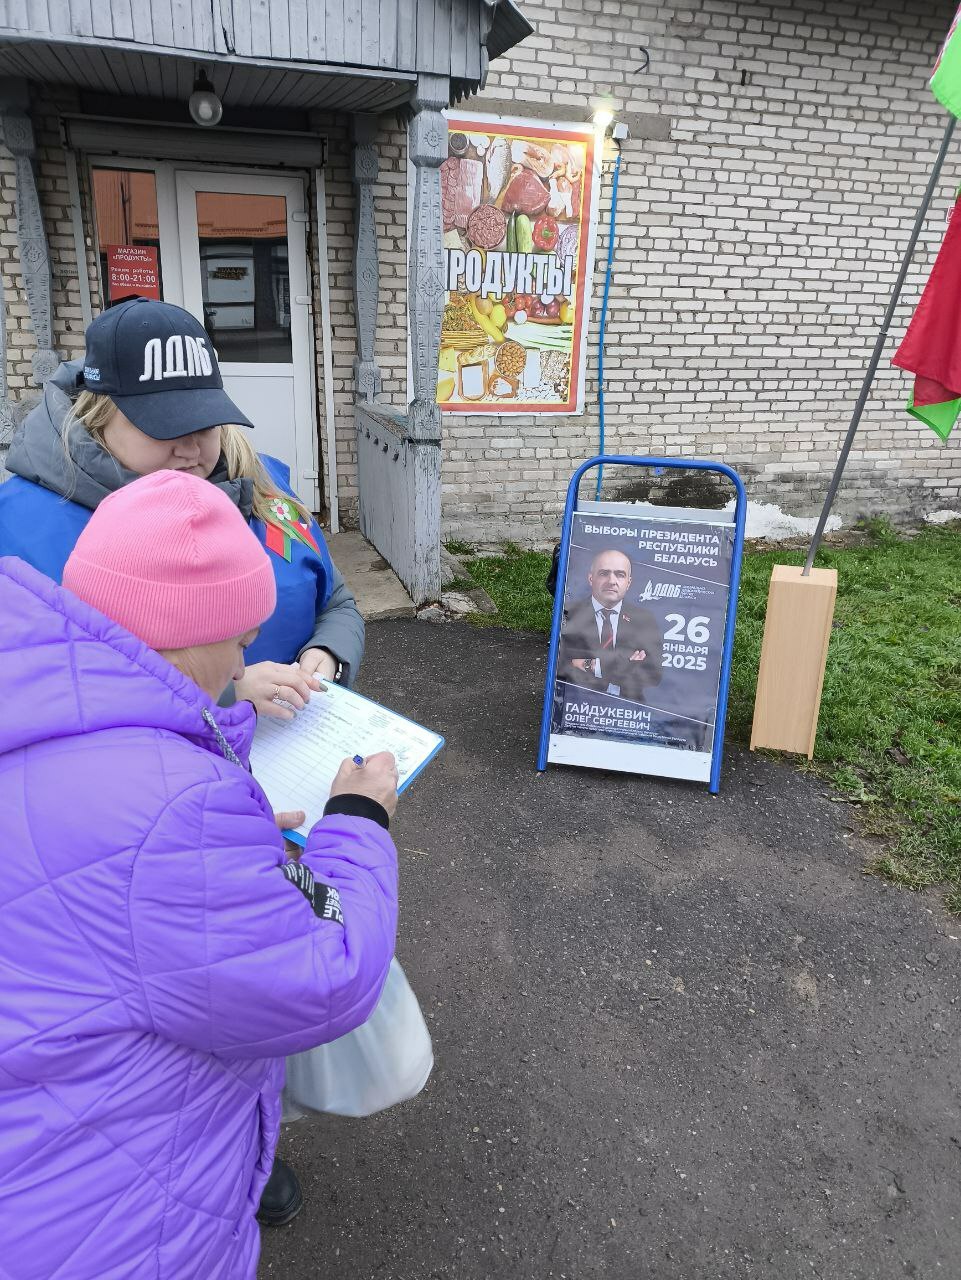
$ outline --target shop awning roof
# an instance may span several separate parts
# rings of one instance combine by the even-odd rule
[[[232,0],[229,9],[218,0],[188,8],[169,0],[102,0],[77,10],[68,24],[64,5],[28,5],[26,22],[17,28],[0,24],[0,75],[73,86],[94,94],[186,102],[199,65],[204,67],[225,106],[310,110],[381,113],[409,104],[418,75],[450,77],[452,101],[477,90],[485,81],[488,65],[534,31],[514,0],[367,0],[363,3],[305,5],[291,0]]]
[[[507,52],[533,33],[534,29],[531,23],[525,18],[518,5],[511,0],[494,0],[495,5],[491,29],[486,42],[489,59],[493,60]]]
[[[399,108],[409,100],[417,75],[398,71],[387,76],[367,69],[353,69],[265,65],[255,60],[203,64],[225,107],[259,107],[295,111],[318,110],[379,113]],[[86,44],[51,44],[44,42],[20,41],[0,46],[0,74],[51,84],[66,84],[94,94],[183,102],[185,107],[193,86],[197,65],[195,59],[109,47],[95,48]]]

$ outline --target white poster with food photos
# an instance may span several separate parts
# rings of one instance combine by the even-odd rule
[[[466,414],[574,414],[583,412],[585,350],[593,271],[600,161],[593,125],[556,125],[538,121],[452,113],[448,120],[448,155],[441,167],[445,294],[436,398],[444,412]]]

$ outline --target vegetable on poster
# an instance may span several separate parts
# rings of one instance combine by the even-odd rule
[[[445,296],[438,375],[438,400],[444,412],[493,414],[530,413],[573,414],[583,412],[584,356],[595,242],[598,166],[592,125],[551,125],[536,121],[459,115],[448,120],[448,156],[441,166]]]

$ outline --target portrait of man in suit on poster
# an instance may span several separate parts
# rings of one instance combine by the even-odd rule
[[[657,619],[649,610],[629,603],[626,598],[632,582],[632,561],[623,551],[607,548],[593,557],[588,575],[590,597],[565,608],[560,640],[558,673],[561,678],[597,693],[605,693],[638,702],[644,701],[645,691],[661,682],[662,636]]]

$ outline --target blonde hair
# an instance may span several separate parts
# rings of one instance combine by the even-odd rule
[[[253,482],[253,515],[266,522],[272,519],[271,504],[276,499],[284,500],[293,510],[295,517],[308,524],[312,518],[311,512],[299,499],[292,497],[278,487],[264,467],[245,434],[245,429],[235,424],[225,424],[220,427],[221,435],[221,448],[230,481],[245,478]],[[70,456],[69,437],[76,425],[83,429],[103,448],[108,452],[103,432],[118,408],[109,396],[83,389],[75,400],[63,434],[64,444]]]

